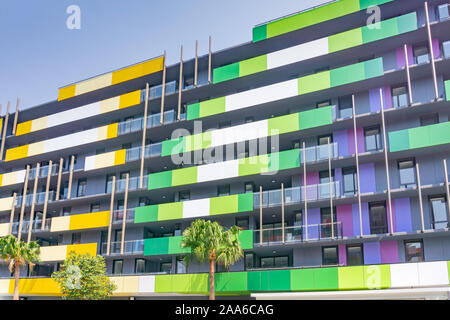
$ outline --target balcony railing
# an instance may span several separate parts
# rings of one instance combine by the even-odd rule
[[[49,169],[49,167],[48,165],[40,168],[39,174],[39,178],[42,178],[47,177]],[[59,164],[55,164],[53,165],[52,166],[52,170],[51,175],[57,175],[59,172]],[[36,168],[32,168],[29,172],[29,179],[34,179],[36,175]]]
[[[144,240],[134,240],[132,241],[125,241],[124,244],[124,254],[142,254],[144,251]],[[110,245],[110,254],[115,255],[121,254],[121,243],[122,242],[119,241],[115,242],[111,242]],[[102,243],[102,247],[101,254],[106,256],[107,252],[107,243]]]
[[[284,228],[284,243],[297,243],[306,241],[306,231],[308,235],[307,241],[320,241],[333,239],[332,225],[334,228],[334,239],[343,239],[343,227],[341,221],[332,223],[317,224],[287,227]],[[275,228],[271,229],[262,229],[262,245],[274,245],[283,243],[283,228]],[[254,242],[256,245],[260,244],[260,238],[261,230],[255,230],[254,235]]]
[[[122,223],[124,215],[124,210],[117,210],[113,212],[113,223]],[[134,221],[135,209],[133,208],[129,209],[127,209],[126,220],[127,222],[131,222]]]
[[[154,157],[160,156],[162,152],[162,143],[158,143],[154,144],[148,145],[145,148],[145,152],[144,156],[145,158]],[[136,161],[141,159],[141,153],[142,147],[135,147],[137,148],[127,149],[126,152],[126,162]]]
[[[331,198],[330,197],[330,183],[306,186],[306,199],[309,201],[317,201]],[[285,188],[285,203],[286,205],[304,202],[305,196],[305,187],[295,187],[291,188]],[[262,204],[263,208],[272,207],[281,205],[282,195],[281,189],[280,189],[263,192],[263,199]],[[341,197],[340,186],[340,181],[336,181],[331,183],[331,191],[333,195],[333,198],[337,198]],[[254,208],[260,208],[260,194],[255,192],[254,197]]]
[[[306,157],[306,163],[321,161],[328,159],[329,155],[333,159],[337,158],[339,156],[338,149],[338,143],[330,143],[330,149],[328,145],[329,144],[310,147],[305,149]],[[302,149],[300,149],[300,159],[303,164],[305,162],[303,158],[304,158]]]
[[[440,22],[450,19],[450,4],[446,3],[446,4],[439,5],[437,8],[437,14]]]
[[[36,200],[35,204],[44,204],[45,200],[45,192],[41,192],[43,193],[36,193]],[[25,206],[32,206],[33,194],[26,194]],[[23,196],[17,196],[16,199],[15,206],[17,207],[21,207],[22,203]],[[50,202],[54,201],[56,193],[53,191],[49,191],[48,200]]]
[[[43,220],[37,219],[33,221],[33,226],[32,230],[33,232],[37,232],[42,231],[42,224]],[[28,232],[30,223],[30,221],[23,221],[22,224],[22,233]],[[17,234],[19,229],[19,222],[14,222],[12,225],[12,232],[13,234]],[[50,219],[46,219],[46,221],[44,231],[49,231],[50,229],[51,221],[51,217]]]
[[[129,179],[128,191],[129,190],[130,191],[139,190],[139,183],[140,177],[133,177]],[[115,192],[124,192],[126,189],[126,179],[122,179],[120,180],[116,180],[116,187]],[[146,189],[148,185],[148,176],[144,174],[143,181],[143,188]],[[106,193],[111,193],[112,191],[112,181],[108,181],[107,184]]]
[[[143,128],[144,117],[135,119],[118,123],[118,135],[121,135],[133,132],[141,131]],[[151,128],[161,126],[160,120],[161,114],[157,114],[151,115],[147,117],[147,128]],[[172,123],[176,121],[176,112],[172,110],[164,112],[164,124]]]

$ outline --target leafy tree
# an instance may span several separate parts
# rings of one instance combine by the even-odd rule
[[[193,222],[190,227],[183,232],[183,236],[181,244],[182,248],[191,248],[191,253],[184,257],[187,266],[192,258],[197,259],[200,263],[209,262],[209,300],[215,300],[215,262],[224,265],[227,269],[244,255],[238,239],[239,229],[236,225],[226,231],[218,222],[207,221],[200,219]]]
[[[19,300],[19,282],[21,266],[29,265],[31,271],[35,264],[35,262],[39,262],[40,249],[40,245],[36,242],[31,242],[27,243],[20,241],[15,237],[11,235],[8,235],[0,239],[0,258],[5,261],[9,263],[9,269],[11,273],[14,273],[14,278],[15,280],[13,300]]]
[[[89,254],[79,254],[74,252],[70,252],[69,256],[64,262],[61,268],[61,270],[53,273],[52,277],[59,285],[63,295],[63,299],[72,300],[107,300],[117,288],[106,275],[106,268],[104,258],[100,256],[93,256]]]

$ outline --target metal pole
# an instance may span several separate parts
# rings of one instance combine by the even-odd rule
[[[28,233],[27,242],[28,244],[31,240],[31,237],[32,229],[34,218],[35,205],[36,199],[36,194],[38,185],[40,170],[40,163],[37,163],[36,169],[35,171],[34,184],[33,193],[31,210],[30,215]]]
[[[356,114],[355,96],[353,95],[352,95],[352,99],[353,109],[352,107],[353,115],[353,127],[354,131],[355,149],[356,168],[357,174],[357,187],[358,205],[359,215],[360,233],[360,237],[363,237],[363,233],[362,212],[361,200],[360,183],[359,162],[359,154],[357,138]]]
[[[330,139],[328,136],[328,142],[327,140],[328,146],[328,156],[329,176],[329,183],[330,203],[331,223],[332,231],[332,239],[336,238],[335,237],[334,222],[334,214],[333,201],[332,182],[333,184],[332,177],[331,157],[331,148]]]
[[[429,16],[428,6],[428,2],[426,1],[425,0],[424,7],[425,7],[426,21],[427,28],[428,38],[430,53],[432,69],[434,86],[435,92],[435,99],[438,100],[439,98],[438,87],[436,73],[436,69],[434,56],[434,52],[433,48],[431,30]]]
[[[108,229],[107,246],[107,253],[106,253],[109,257],[110,253],[111,237],[112,225],[114,210],[114,199],[116,183],[116,178],[117,177],[113,176],[112,185],[112,190],[110,204],[110,216]]]
[[[447,211],[448,223],[450,223],[450,198],[449,183],[447,165],[447,161],[445,158],[443,161],[444,168],[445,182],[446,193],[447,199]]]
[[[197,87],[198,85],[198,40],[196,40],[195,51],[195,62],[194,79],[194,86]]]
[[[409,100],[409,105],[411,105],[413,104],[412,91],[411,80],[410,73],[409,60],[407,50],[407,46],[408,45],[404,44],[404,49],[406,68],[407,80],[408,84]]]
[[[416,171],[418,186],[418,191],[419,201],[421,220],[421,228],[422,234],[425,230],[424,218],[423,205],[422,193],[421,186],[420,173],[419,166],[419,165],[416,161]]]
[[[14,118],[13,126],[12,131],[12,135],[15,135],[16,133],[17,124],[18,120],[19,107],[20,103],[20,98],[17,98],[16,106],[16,110]]]
[[[5,122],[3,128],[1,145],[0,150],[0,161],[4,160],[3,159],[4,146],[5,146],[6,135],[9,118],[10,108],[10,101],[8,101],[6,115],[4,120]]]
[[[59,166],[58,171],[57,189],[56,192],[55,201],[58,201],[60,198],[60,189],[61,185],[62,173],[64,159],[62,158],[60,158]]]
[[[282,216],[282,242],[285,243],[285,196],[284,183],[282,183],[281,186],[281,192],[282,200],[281,198],[282,210],[281,212]]]
[[[212,70],[212,38],[213,37],[209,36],[209,54],[208,71],[208,83],[211,84],[212,80],[211,74]]]
[[[51,180],[52,168],[53,163],[50,159],[49,163],[49,167],[46,184],[46,189],[44,205],[43,211],[43,215],[42,219],[43,219],[42,223],[42,227],[41,230],[43,231],[45,230],[46,222],[47,209],[48,205],[49,189]]]
[[[21,210],[19,220],[18,239],[19,243],[21,239],[22,228],[24,212],[26,203],[26,199],[28,184],[30,167],[31,166],[27,165],[26,170],[26,174],[23,192],[22,199]]]
[[[15,209],[16,206],[15,205],[17,194],[18,193],[14,193],[13,196],[11,211],[10,215],[10,219],[9,232],[8,234],[12,234],[12,229],[14,221]]]
[[[144,112],[143,131],[141,149],[141,156],[140,171],[139,188],[142,189],[143,187],[143,179],[144,167],[145,155],[146,139],[147,123],[148,107],[149,89],[149,85],[147,82],[146,87],[146,92],[145,101]]]
[[[260,188],[260,245],[264,244],[263,243],[263,214],[262,210],[263,206],[263,190],[261,185]]]
[[[121,249],[121,253],[123,256],[124,252],[125,238],[125,234],[127,215],[127,205],[128,199],[129,179],[129,175],[127,172],[126,177],[125,195],[124,202],[123,217],[122,226],[122,230]]]
[[[166,51],[164,51],[164,60],[163,73],[162,88],[161,107],[161,114],[160,123],[163,124],[164,124],[164,104],[165,100],[166,84]]]
[[[304,199],[305,213],[304,211],[305,217],[305,241],[308,241],[308,223],[307,204],[307,187],[306,168],[306,145],[304,141],[303,144],[303,159],[304,175],[303,179],[304,189]]]
[[[71,193],[73,178],[74,162],[75,158],[72,154],[70,166],[69,180],[68,185],[68,194],[67,199],[71,199]]]
[[[179,77],[179,83],[178,102],[178,119],[180,122],[181,118],[181,105],[182,99],[183,81],[183,46],[181,46],[180,62]]]

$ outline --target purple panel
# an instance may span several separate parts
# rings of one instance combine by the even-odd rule
[[[381,262],[381,263],[385,264],[392,263],[397,263],[399,262],[398,249],[398,242],[396,241],[382,241],[384,242],[380,242]]]
[[[396,205],[395,200],[391,200],[392,206],[392,222],[394,231],[395,233],[396,227],[396,218],[395,220],[396,214]],[[388,232],[391,232],[390,221],[389,207],[388,205],[387,212],[387,218],[388,228]]]
[[[412,230],[412,221],[411,216],[410,199],[408,198],[404,198],[400,199],[395,199],[395,210],[396,232],[411,232]]]
[[[369,208],[368,203],[363,203],[361,204],[362,214],[363,232],[363,235],[369,235],[370,233],[370,223],[369,212]]]
[[[392,98],[391,87],[389,86],[385,86],[384,89],[384,109],[392,109]]]
[[[306,174],[307,192],[307,199],[312,201],[318,199],[318,190],[317,186],[319,183],[319,173],[317,172],[310,172]],[[302,184],[303,182],[303,174],[302,176]]]
[[[346,266],[347,264],[346,247],[345,245],[338,245],[338,247],[339,265]]]
[[[368,265],[375,264],[380,264],[381,260],[380,249],[380,242],[368,242],[363,244],[364,254],[364,264]]]
[[[352,205],[350,204],[348,205],[337,206],[336,211],[337,217],[336,217],[338,221],[342,223],[343,235],[345,237],[352,237],[356,235],[359,235],[359,232],[355,234],[353,230],[353,218]]]
[[[433,39],[432,42],[432,44],[434,56],[435,59],[439,59],[441,56],[440,51],[439,40],[437,39]]]
[[[320,214],[320,208],[310,208],[312,209],[308,209],[308,239],[311,240],[317,240],[319,237],[319,229],[321,221]]]
[[[334,176],[334,180],[338,182],[339,182],[339,187],[341,196],[343,193],[343,183],[342,168],[336,168],[335,171]]]
[[[363,164],[359,166],[360,179],[361,189],[361,193],[363,194],[365,193],[376,192],[376,191],[375,168],[374,163],[366,163],[368,164]]]
[[[380,88],[377,88],[369,90],[370,108],[371,113],[375,113],[381,110],[380,92],[379,94],[379,92]],[[390,86],[385,86],[384,88],[383,86],[384,92],[383,91],[384,105],[384,109],[391,109],[392,107],[392,99],[391,90]]]
[[[396,49],[396,52],[397,66],[399,69],[407,67],[406,66],[406,64],[404,52],[404,48],[402,47]],[[407,44],[407,49],[408,59],[409,65],[412,65],[414,60],[412,46],[408,45]]]
[[[348,148],[347,130],[343,130],[342,131],[338,131],[333,133],[333,141],[337,143],[338,143],[338,148],[339,156],[345,156],[349,155]]]
[[[356,129],[358,148],[358,153],[364,153],[365,151],[364,135],[364,131],[363,128],[358,128]],[[348,131],[347,129],[348,145],[348,150],[351,155],[355,154],[356,152],[354,140],[354,131],[353,129],[349,129]]]

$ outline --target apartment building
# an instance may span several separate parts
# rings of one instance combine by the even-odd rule
[[[10,105],[1,120],[0,213],[0,237],[11,233],[26,241],[38,241],[41,246],[41,262],[31,271],[24,268],[20,285],[22,295],[31,299],[59,297],[58,285],[49,278],[71,251],[104,256],[111,279],[118,285],[114,298],[205,298],[208,291],[208,266],[195,263],[185,266],[182,257],[190,251],[180,247],[182,233],[196,218],[212,219],[227,227],[238,225],[245,257],[228,270],[217,264],[216,289],[219,296],[280,299],[313,298],[448,298],[450,265],[449,203],[450,113],[450,17],[448,0],[340,0],[256,26],[250,42],[167,65],[165,55],[60,88],[57,100],[21,111]],[[0,296],[10,298],[14,281],[4,263],[0,267]],[[380,9],[381,21],[368,25],[375,4]]]

